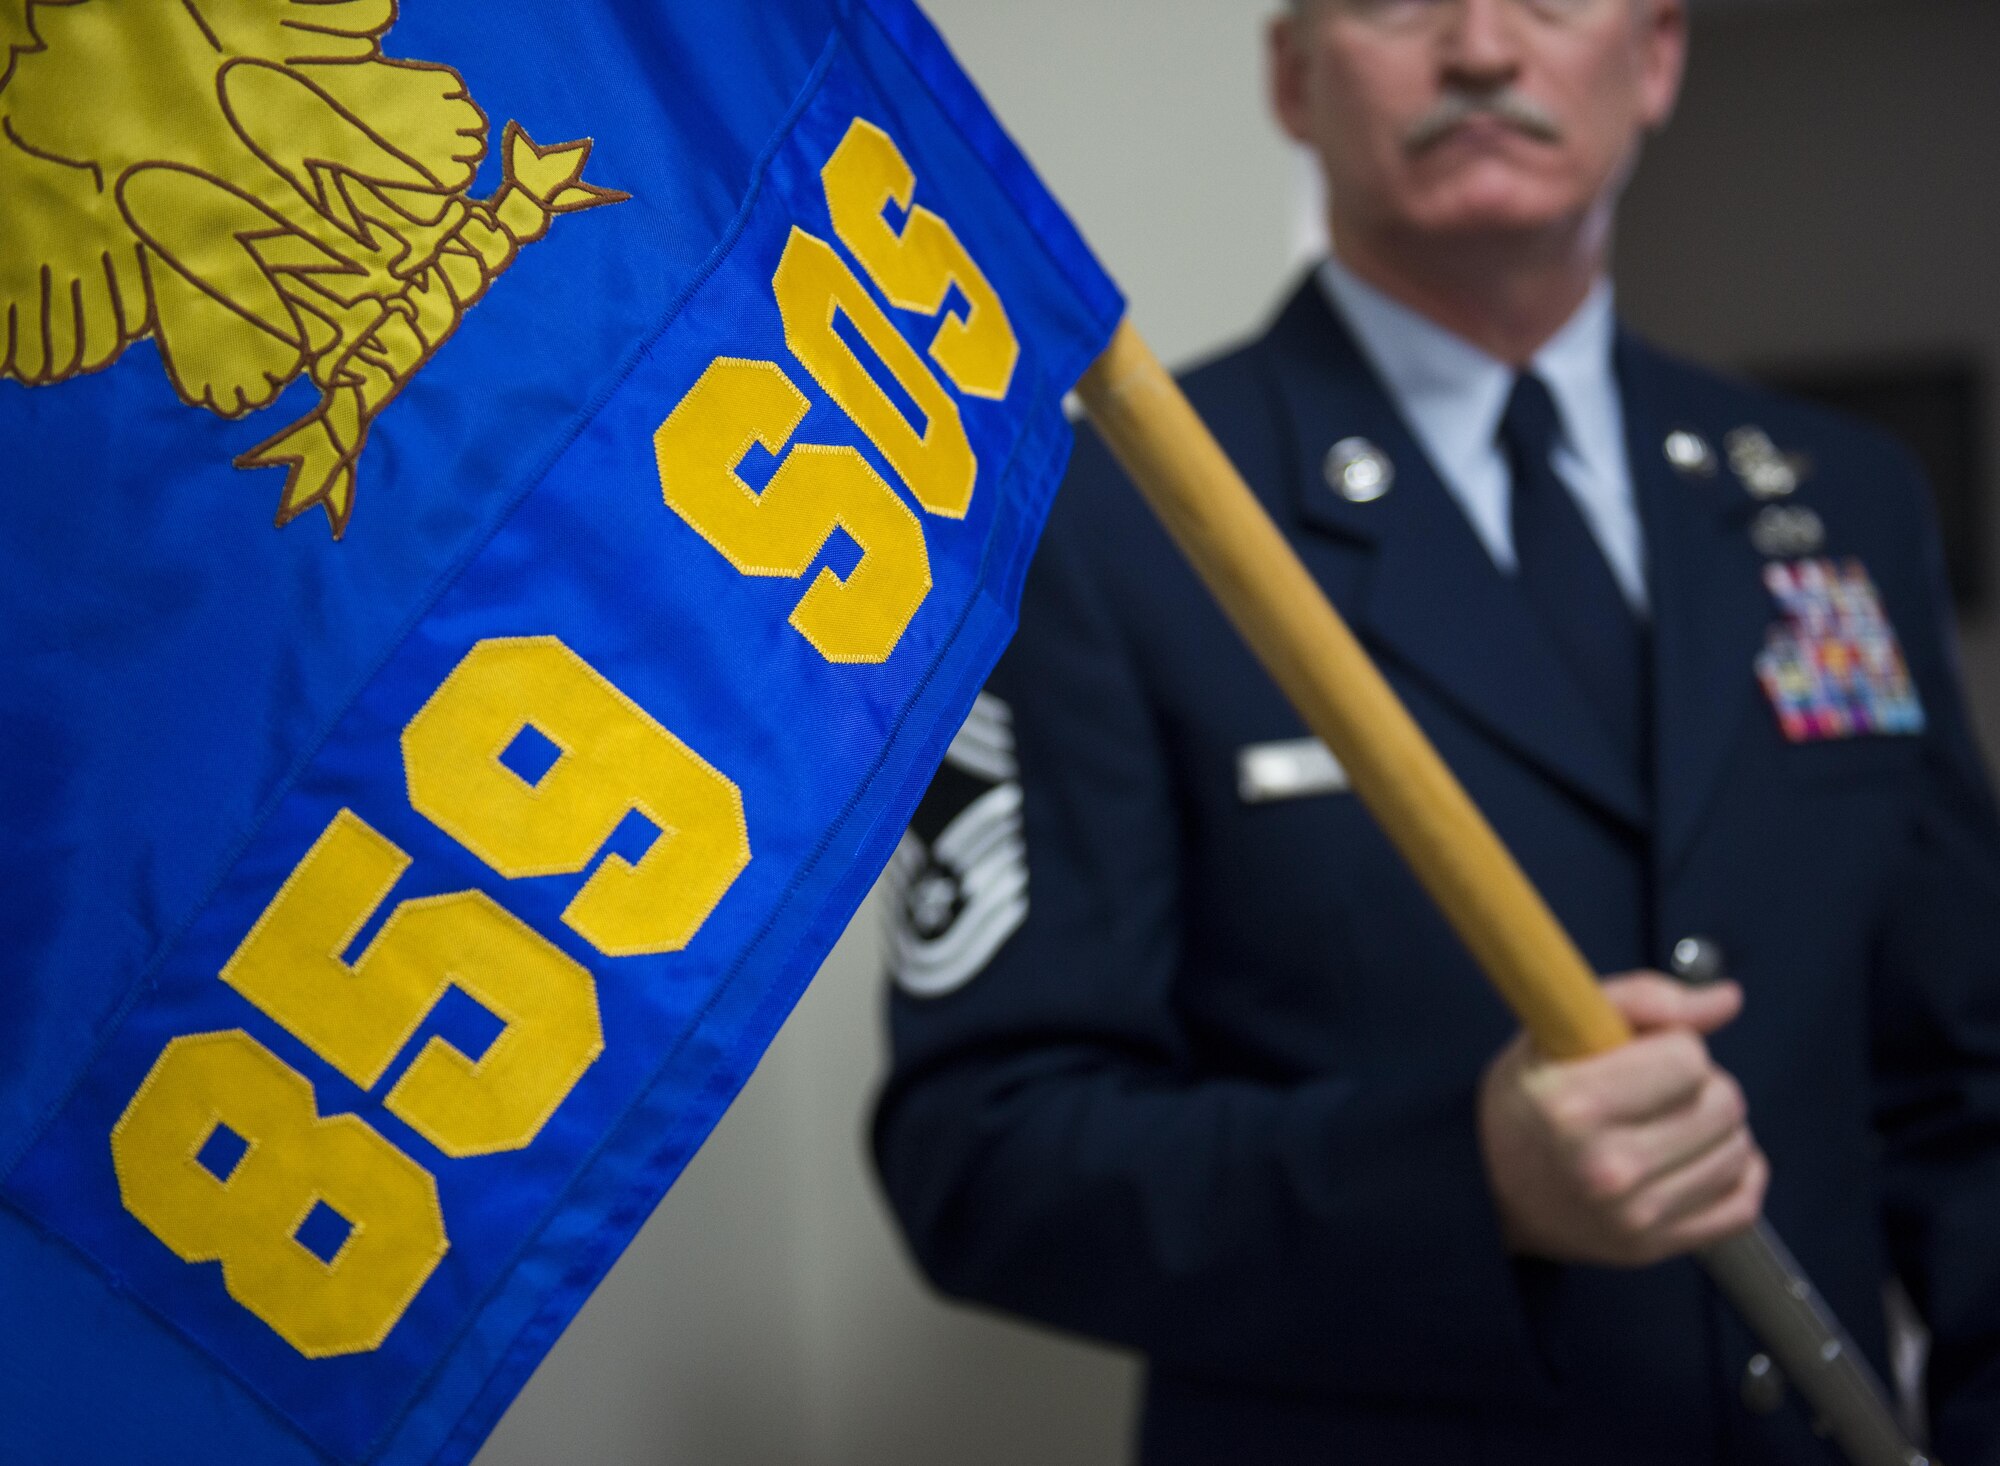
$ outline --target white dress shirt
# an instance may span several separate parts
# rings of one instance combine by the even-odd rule
[[[1511,530],[1511,476],[1497,435],[1516,370],[1364,282],[1331,257],[1319,270],[1320,283],[1494,561],[1507,574],[1517,566]],[[1561,437],[1553,456],[1553,469],[1574,496],[1628,603],[1643,617],[1647,609],[1643,538],[1626,447],[1624,416],[1612,359],[1615,328],[1611,285],[1601,278],[1575,314],[1533,358],[1532,368],[1547,384],[1561,417]]]

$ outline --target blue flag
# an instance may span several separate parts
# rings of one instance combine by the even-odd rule
[[[396,10],[394,0],[0,0],[0,952],[0,1460],[423,1464],[465,1461],[726,1107],[871,884],[1011,628],[1019,583],[1071,441],[1060,403],[1120,317],[1119,297],[909,0],[500,0]]]

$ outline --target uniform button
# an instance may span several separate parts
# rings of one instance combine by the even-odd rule
[[[1740,1388],[1741,1399],[1745,1409],[1754,1414],[1767,1415],[1776,1412],[1784,1403],[1785,1383],[1782,1375],[1768,1355],[1760,1352],[1751,1356],[1745,1367]]]
[[[1672,950],[1670,967],[1674,976],[1689,984],[1703,984],[1721,979],[1726,973],[1725,957],[1719,944],[1709,938],[1689,935],[1676,942]]]

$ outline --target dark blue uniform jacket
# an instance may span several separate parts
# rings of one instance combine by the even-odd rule
[[[1474,1085],[1516,1025],[1352,794],[1246,803],[1237,784],[1240,750],[1305,734],[1096,439],[1084,432],[1029,581],[1019,634],[988,689],[1011,715],[1027,888],[984,970],[893,998],[894,1069],[874,1129],[881,1176],[920,1263],[944,1291],[1144,1352],[1150,1362],[1139,1449],[1147,1463],[1805,1463],[1834,1459],[1796,1402],[1758,1416],[1738,1399],[1753,1341],[1688,1260],[1628,1272],[1509,1261],[1475,1141]],[[1319,290],[1308,281],[1264,338],[1191,374],[1186,390],[1246,477],[1599,972],[1666,966],[1677,938],[1717,942],[1747,1006],[1711,1049],[1746,1088],[1753,1131],[1774,1163],[1767,1214],[1884,1373],[1883,1282],[1900,1275],[1936,1335],[1930,1380],[1936,1444],[1948,1466],[2000,1460],[2000,827],[1961,701],[1934,527],[1917,469],[1903,450],[1854,425],[1686,365],[1624,335],[1616,359],[1647,546],[1655,686],[1652,790],[1618,761],[1509,578],[1497,570]],[[1675,428],[1718,444],[1747,424],[1811,464],[1792,502],[1821,516],[1827,557],[1860,557],[1898,634],[1926,714],[1925,732],[1788,743],[1751,669],[1778,614],[1748,529],[1760,506],[1726,462],[1708,476],[1676,469],[1661,446]],[[1358,434],[1381,446],[1399,471],[1386,497],[1355,504],[1330,491],[1322,463],[1332,443]],[[980,787],[948,768],[916,826],[921,840]],[[926,921],[949,928],[934,888]]]

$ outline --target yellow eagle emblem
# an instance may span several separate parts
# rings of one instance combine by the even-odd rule
[[[629,197],[582,182],[588,139],[540,148],[512,121],[503,133],[503,180],[489,199],[466,195],[488,146],[488,120],[450,66],[384,57],[380,39],[396,20],[396,0],[0,0],[0,378],[41,387],[109,366],[133,342],[152,338],[179,397],[230,419],[267,406],[303,372],[322,394],[313,412],[236,459],[236,467],[287,466],[278,524],[321,505],[338,537],[352,512],[357,466],[372,421],[422,366],[523,246],[545,235],[552,217]]]

